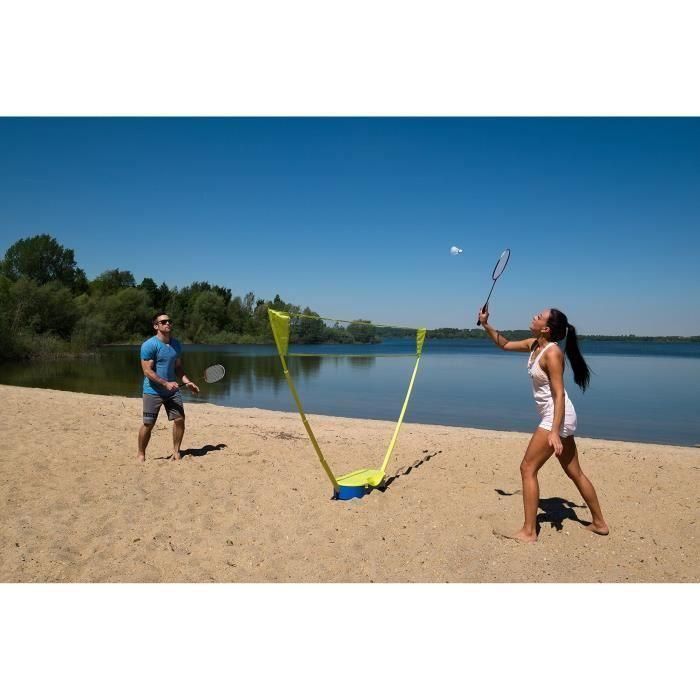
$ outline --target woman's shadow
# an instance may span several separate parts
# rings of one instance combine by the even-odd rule
[[[564,520],[571,520],[585,527],[591,524],[591,521],[581,520],[574,509],[586,508],[586,505],[580,505],[559,497],[539,499],[539,512],[536,519],[536,526],[538,535],[543,524],[549,523],[551,528],[562,531]],[[522,493],[521,489],[511,493],[506,492],[501,489],[494,489],[498,494],[504,496],[510,496]]]

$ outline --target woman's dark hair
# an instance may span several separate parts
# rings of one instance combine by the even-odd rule
[[[550,340],[556,342],[566,338],[565,347],[565,352],[570,362],[574,377],[574,381],[584,392],[588,386],[590,381],[590,370],[581,353],[579,346],[575,327],[569,323],[565,314],[558,309],[552,308],[550,311],[549,319],[547,324],[550,329]]]

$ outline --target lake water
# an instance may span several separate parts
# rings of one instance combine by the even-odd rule
[[[581,346],[593,373],[589,390],[584,395],[575,384],[568,368],[565,377],[567,391],[578,413],[578,435],[621,440],[686,445],[700,444],[699,392],[700,388],[700,344],[626,343],[611,341],[588,341]],[[531,432],[538,423],[526,368],[527,354],[500,352],[491,342],[475,340],[427,340],[405,421]],[[394,420],[398,418],[415,359],[415,340],[399,339],[372,346],[291,346],[289,352],[321,354],[313,357],[289,357],[289,367],[307,413]],[[255,407],[284,411],[296,411],[274,346],[223,346],[185,345],[184,363],[190,377],[196,377],[209,364],[222,363],[228,373],[220,383],[209,385],[199,381],[201,392],[199,399],[184,391],[185,401],[204,401],[224,406]],[[135,397],[141,396],[142,377],[136,345],[106,348],[88,359],[0,365],[0,382],[6,384]]]

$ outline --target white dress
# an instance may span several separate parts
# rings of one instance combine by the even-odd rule
[[[554,406],[549,379],[544,371],[540,366],[540,359],[550,346],[557,344],[550,341],[542,350],[533,363],[532,358],[534,351],[530,353],[528,364],[528,373],[532,380],[533,394],[538,412],[541,418],[540,427],[546,430],[551,430],[554,413]],[[565,390],[565,408],[564,419],[560,431],[560,437],[567,437],[574,434],[577,427],[577,416],[573,405]]]

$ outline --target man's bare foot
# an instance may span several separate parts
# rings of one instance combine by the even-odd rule
[[[145,462],[145,453],[138,453],[137,456],[137,460],[141,462]]]
[[[598,523],[594,522],[586,526],[586,529],[596,534],[604,536],[609,534],[609,529],[606,523],[604,522]]]
[[[182,459],[180,451],[177,451],[170,456],[170,460],[174,460],[178,461]]]

